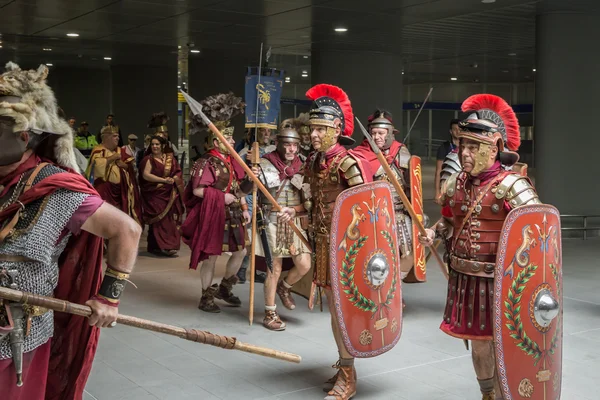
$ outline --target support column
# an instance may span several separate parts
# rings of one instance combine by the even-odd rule
[[[542,202],[552,204],[558,208],[562,214],[600,214],[600,187],[597,183],[600,172],[598,157],[600,138],[597,127],[600,108],[600,83],[597,66],[600,61],[600,55],[589,47],[594,39],[600,37],[600,26],[597,15],[579,10],[573,11],[571,2],[560,1],[553,7],[537,17],[537,45],[535,115],[535,170],[536,186]],[[562,7],[571,7],[568,11]]]
[[[313,50],[311,67],[312,75],[311,80],[312,84],[327,83],[341,87],[349,96],[355,116],[366,126],[368,116],[377,108],[383,108],[393,113],[395,127],[401,132],[397,136],[397,140],[402,140],[406,133],[403,128],[402,121],[402,103],[403,99],[402,76],[402,61],[400,56],[391,54],[359,52],[340,52],[328,50]],[[364,139],[357,126],[352,137],[359,143]]]

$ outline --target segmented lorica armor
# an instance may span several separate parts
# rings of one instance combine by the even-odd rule
[[[452,268],[466,274],[493,278],[494,266],[500,234],[503,224],[510,209],[523,205],[540,203],[537,194],[526,177],[509,171],[503,171],[489,182],[479,185],[474,185],[472,180],[467,180],[467,174],[462,172],[451,176],[448,180],[445,192],[447,203],[452,209],[455,229],[453,233],[452,242],[457,244],[452,248],[451,262]],[[474,208],[467,221],[463,221],[473,204]],[[487,193],[481,193],[489,186]],[[481,197],[481,201],[476,204],[476,200]]]
[[[342,191],[350,187],[365,183],[355,159],[345,151],[332,159],[327,169],[321,170],[314,157],[308,158],[305,170],[305,183],[309,184],[312,197],[311,223],[309,229],[309,234],[315,246],[314,251],[316,255],[316,284],[323,286],[329,286],[329,246],[332,217],[337,197]]]

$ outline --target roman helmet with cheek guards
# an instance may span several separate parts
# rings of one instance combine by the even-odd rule
[[[312,126],[318,125],[327,127],[327,133],[321,144],[322,147],[320,151],[325,152],[332,147],[338,142],[343,145],[351,145],[355,143],[351,136],[354,128],[354,118],[350,101],[346,93],[340,88],[336,86],[327,84],[318,84],[307,91],[306,95],[313,103],[309,115],[309,124]],[[335,135],[335,129],[341,127],[341,133],[336,142]]]
[[[518,120],[512,108],[505,100],[498,96],[489,94],[477,94],[466,99],[461,106],[463,112],[470,113],[467,118],[459,123],[460,130],[459,138],[472,140],[479,143],[479,148],[474,157],[474,164],[472,173],[477,174],[485,168],[492,147],[497,145],[498,149],[500,162],[504,165],[509,167],[517,163],[519,156],[517,152],[520,145],[520,133]]]

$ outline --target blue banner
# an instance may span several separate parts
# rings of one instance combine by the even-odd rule
[[[246,77],[245,90],[245,101],[246,105],[245,112],[245,128],[252,128],[256,127],[261,128],[277,129],[277,121],[279,116],[281,95],[283,86],[283,71],[277,71],[272,69],[264,71],[271,76],[261,76],[259,84],[258,74],[252,74],[251,69],[248,67],[248,73]],[[257,99],[258,101],[258,116],[257,113]]]

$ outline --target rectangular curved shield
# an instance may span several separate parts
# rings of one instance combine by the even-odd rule
[[[411,205],[422,224],[423,222],[423,201],[422,186],[421,159],[417,156],[411,156],[409,163]],[[418,241],[419,234],[419,230],[416,223],[413,220],[412,227],[412,237],[414,268],[413,266],[414,278],[417,282],[426,282],[426,259],[424,246]]]
[[[386,352],[395,346],[400,337],[402,329],[402,320],[400,267],[393,200],[389,183],[381,181],[357,186],[343,191],[337,198],[332,219],[330,250],[330,262],[331,284],[339,325],[346,348],[351,355],[358,358],[374,357]]]
[[[560,399],[562,375],[562,326],[563,322],[562,307],[562,259],[560,215],[557,209],[551,205],[537,204],[518,207],[509,213],[504,223],[500,238],[494,281],[494,300],[493,321],[496,362],[503,398],[507,400],[527,398],[533,400]]]

